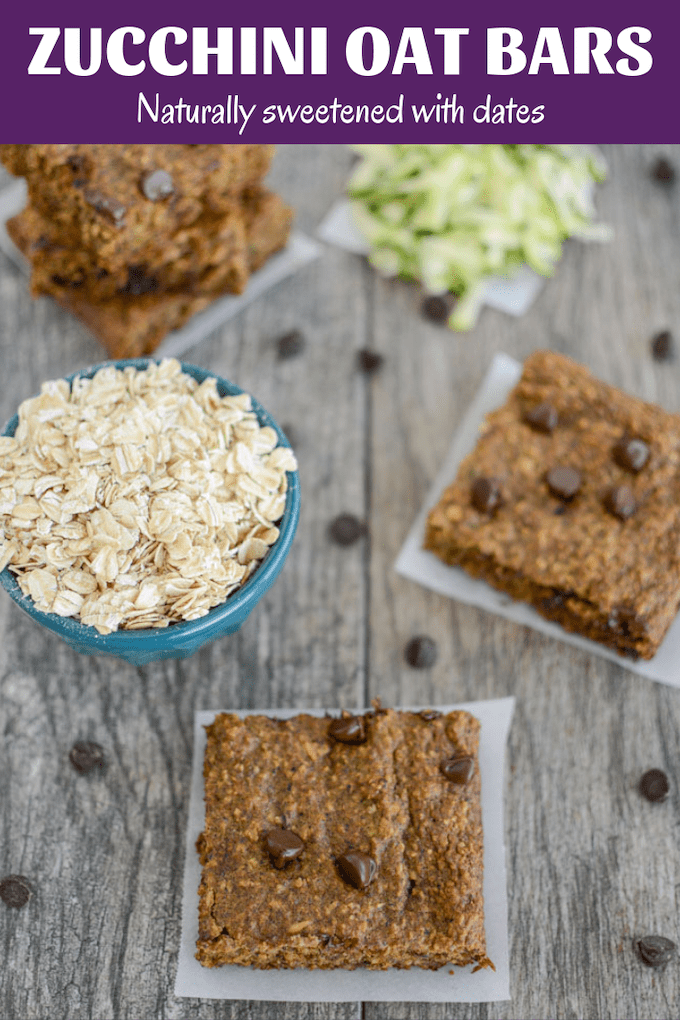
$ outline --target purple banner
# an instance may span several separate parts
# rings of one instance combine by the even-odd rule
[[[455,5],[423,1],[411,7],[350,2],[337,5],[261,3],[254,5],[119,3],[104,8],[80,1],[61,5],[39,1],[7,9],[0,44],[3,93],[0,139],[5,142],[428,142],[561,142],[680,142],[676,111],[678,9],[671,3],[579,2],[559,6],[540,3]]]

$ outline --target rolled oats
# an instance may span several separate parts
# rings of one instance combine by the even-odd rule
[[[70,388],[64,379],[45,383],[39,395],[22,403],[15,437],[0,437],[0,569],[9,564],[23,592],[43,611],[76,617],[105,634],[120,628],[139,629],[199,618],[234,592],[253,572],[280,535],[276,523],[284,513],[288,472],[297,468],[291,449],[277,446],[277,431],[259,425],[248,394],[220,397],[213,377],[199,383],[184,372],[176,359],[167,359],[143,369],[104,367],[91,378],[77,377]]]

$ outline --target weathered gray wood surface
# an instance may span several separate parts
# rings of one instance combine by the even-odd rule
[[[647,341],[657,329],[671,328],[680,342],[680,184],[665,188],[648,178],[654,148],[622,147],[607,151],[611,175],[597,197],[601,216],[616,227],[616,241],[609,246],[568,244],[557,274],[523,320],[486,310],[473,334],[457,336],[420,318],[417,288],[379,279],[360,258],[333,250],[189,352],[187,357],[249,388],[296,435],[305,500],[294,552],[279,581],[238,635],[221,641],[188,660],[135,669],[114,661],[80,657],[34,625],[4,597],[0,601],[0,874],[24,873],[37,890],[26,909],[17,912],[0,905],[0,1017],[7,1018],[287,1018],[428,1018],[676,1018],[680,1013],[680,963],[659,972],[644,968],[632,950],[633,937],[655,931],[680,941],[680,692],[639,678],[625,669],[466,606],[456,605],[394,575],[396,553],[494,351],[521,357],[545,345],[574,355],[609,381],[680,411],[680,359],[665,367],[652,362]],[[193,711],[207,707],[355,706],[379,694],[385,703],[436,702],[511,694],[518,700],[510,741],[506,795],[512,1002],[486,1005],[227,1003],[174,998]],[[74,321],[47,300],[31,301],[23,277],[0,256],[0,419],[43,381],[100,359],[100,348]],[[311,232],[341,188],[352,158],[340,147],[299,147],[280,150],[273,180],[298,209],[298,224]],[[110,766],[104,776],[78,777],[67,762],[68,749],[77,738],[96,739],[105,747]],[[340,511],[354,512],[370,524],[370,537],[348,550],[328,545],[326,525]],[[428,633],[439,643],[440,659],[430,671],[414,671],[403,662],[403,645],[415,633]],[[673,788],[666,804],[649,804],[636,792],[638,777],[650,765],[667,769]],[[278,361],[273,340],[294,326],[309,340],[300,358]],[[355,371],[355,353],[364,346],[385,354],[384,371],[370,380]]]

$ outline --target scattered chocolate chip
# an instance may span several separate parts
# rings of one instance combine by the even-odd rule
[[[654,768],[649,770],[644,773],[640,780],[639,787],[640,793],[648,800],[654,802],[663,802],[667,797],[669,792],[670,786],[667,775],[662,770]]]
[[[474,761],[472,757],[460,754],[455,754],[451,757],[440,764],[440,772],[450,781],[459,785],[464,785],[471,779],[474,772]]]
[[[418,713],[420,717],[426,722],[430,722],[437,718],[441,717],[442,713],[437,710],[428,709],[430,710],[424,710]]]
[[[430,668],[436,663],[438,656],[438,650],[436,642],[432,638],[422,635],[418,635],[409,640],[404,650],[404,656],[407,663],[414,668],[419,669],[425,669]]]
[[[285,360],[299,356],[305,348],[306,344],[305,338],[300,330],[294,329],[280,337],[276,342],[277,352],[279,360]]]
[[[347,744],[358,745],[366,742],[367,738],[365,723],[363,716],[343,716],[339,718],[333,719],[329,725],[328,732],[329,736],[339,742]]]
[[[303,852],[305,845],[303,840],[296,834],[289,830],[281,828],[275,828],[266,833],[265,839],[266,847],[271,859],[272,865],[281,870],[285,865],[299,857]]]
[[[124,288],[122,288],[122,293],[138,296],[149,293],[153,293],[157,291],[159,286],[157,278],[147,274],[144,267],[136,265],[128,267],[128,279]]]
[[[160,201],[168,197],[174,193],[174,184],[171,175],[166,171],[162,169],[158,169],[147,173],[142,178],[140,182],[141,189],[146,198],[154,202]]]
[[[370,375],[376,374],[382,367],[384,363],[384,356],[368,349],[362,349],[357,352],[357,363],[359,370],[365,374]]]
[[[435,323],[444,324],[447,322],[453,303],[451,298],[441,295],[430,295],[423,300],[421,306],[421,311],[424,317]]]
[[[492,478],[478,477],[473,482],[471,488],[471,503],[480,513],[490,513],[496,510],[501,504],[501,495],[500,488],[496,480]]]
[[[9,875],[0,880],[0,898],[7,906],[15,909],[19,909],[25,906],[29,899],[32,893],[32,888],[30,883],[26,877],[19,875]]]
[[[607,492],[603,500],[603,504],[609,512],[624,521],[628,520],[636,511],[637,505],[634,493],[630,486],[626,485],[622,485],[614,487]]]
[[[374,877],[377,871],[376,862],[368,855],[360,851],[349,851],[348,853],[337,858],[336,865],[342,877],[346,882],[359,889],[366,889]]]
[[[665,330],[656,334],[650,341],[650,347],[653,358],[657,361],[661,362],[673,360],[674,352],[674,347],[672,335],[669,330]]]
[[[562,503],[557,505],[553,511],[554,515],[560,516],[565,514],[567,510],[566,504]]]
[[[107,217],[115,226],[122,226],[124,221],[124,216],[126,211],[126,207],[116,199],[109,197],[98,191],[93,189],[87,189],[84,193],[84,198],[96,211],[101,213]]]
[[[103,748],[97,743],[92,741],[79,741],[74,744],[69,753],[69,758],[72,765],[79,773],[84,774],[88,773],[97,768],[104,769],[105,761]]]
[[[648,445],[641,439],[637,437],[623,436],[615,445],[612,452],[614,459],[618,465],[633,473],[639,473],[647,462],[650,453]]]
[[[675,178],[675,170],[673,166],[666,157],[661,156],[656,159],[651,171],[652,177],[659,182],[666,184],[670,184],[674,182]]]
[[[558,422],[558,415],[554,406],[547,402],[544,402],[524,413],[524,421],[537,431],[548,433],[552,433],[556,427]]]
[[[341,546],[349,546],[354,544],[362,537],[366,534],[366,525],[355,516],[351,514],[346,513],[337,516],[330,524],[328,530],[329,535],[333,542]]]
[[[642,960],[647,966],[654,967],[663,967],[676,955],[676,944],[671,940],[659,935],[649,935],[636,941],[639,954]]]
[[[575,469],[567,466],[557,466],[550,469],[546,475],[546,481],[551,492],[556,496],[564,500],[570,500],[576,495],[581,486],[581,473]]]

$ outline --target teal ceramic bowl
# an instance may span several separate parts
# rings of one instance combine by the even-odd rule
[[[280,536],[246,583],[219,605],[198,620],[175,623],[165,628],[153,628],[145,630],[121,630],[105,635],[75,619],[39,611],[31,599],[22,592],[14,576],[7,567],[0,574],[0,582],[18,606],[37,622],[64,640],[70,647],[83,654],[118,657],[136,666],[163,659],[189,657],[205,644],[237,631],[277,578],[290,550],[299,519],[300,495],[298,474],[291,472],[288,477],[289,483],[284,513],[279,525]],[[243,392],[239,387],[199,367],[183,363],[181,369],[199,382],[210,376],[216,378],[218,391],[221,396],[236,395]],[[69,384],[77,377],[91,377],[99,369],[109,364],[121,369],[131,366],[143,370],[154,358],[138,358],[99,364],[66,377]],[[275,428],[281,446],[290,446],[286,436],[266,410],[253,399],[253,409],[261,425]],[[13,435],[18,425],[16,413],[3,429],[2,435]]]

